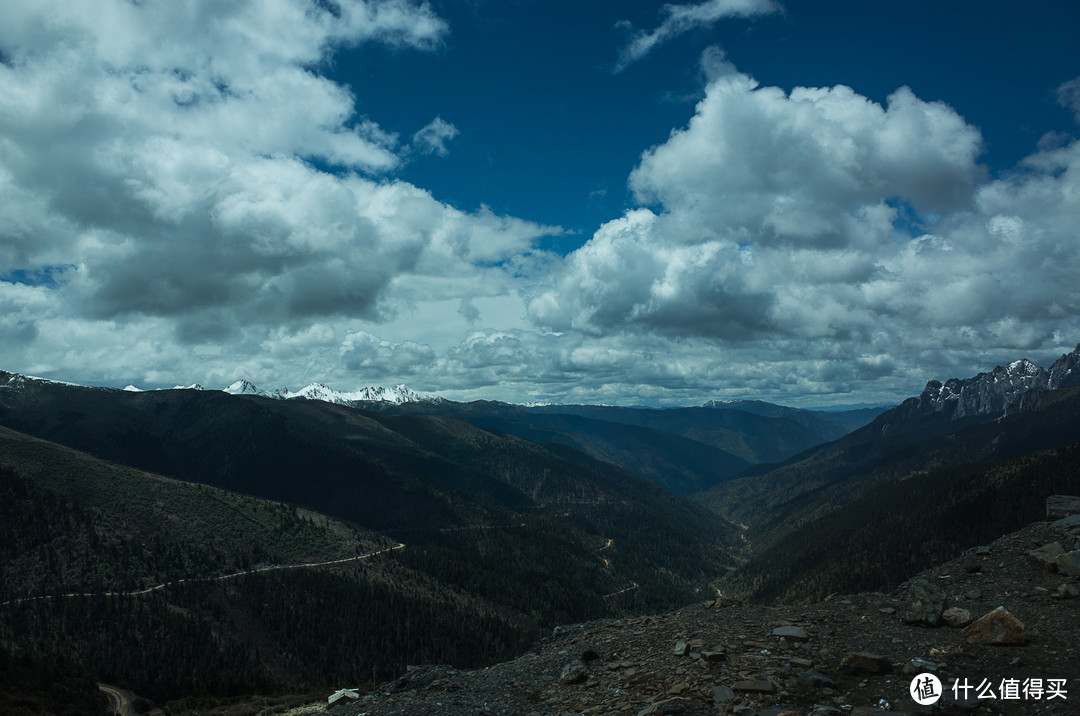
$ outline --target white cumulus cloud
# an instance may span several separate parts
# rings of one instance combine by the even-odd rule
[[[1080,268],[1080,216],[1077,201],[1080,142],[1034,154],[1007,177],[989,182],[979,161],[981,134],[945,103],[924,101],[901,87],[881,106],[847,87],[783,89],[759,86],[751,77],[730,69],[714,74],[689,124],[644,153],[628,183],[642,205],[601,227],[587,243],[567,257],[561,275],[530,297],[529,314],[540,327],[607,340],[652,336],[671,340],[674,354],[683,354],[689,340],[714,345],[726,364],[732,357],[773,368],[776,379],[789,369],[793,350],[809,365],[833,366],[808,375],[794,388],[806,393],[843,392],[862,380],[881,380],[882,375],[915,364],[923,371],[947,370],[956,350],[971,355],[999,355],[1006,350],[1071,348],[1080,332],[1080,285],[1072,278]]]
[[[49,286],[68,314],[94,321],[167,319],[182,343],[221,340],[245,327],[302,323],[330,316],[380,321],[399,310],[396,279],[410,275],[460,276],[459,298],[475,295],[476,275],[488,264],[529,251],[531,242],[551,229],[481,211],[472,215],[441,203],[423,189],[385,177],[410,149],[370,118],[358,116],[353,91],[317,72],[340,48],[371,41],[424,51],[437,46],[449,28],[426,4],[407,0],[347,0],[313,3],[300,0],[239,0],[235,2],[136,3],[109,0],[94,4],[14,0],[0,7],[0,216],[0,276],[66,267],[59,286]],[[442,153],[457,129],[438,118],[414,138],[424,151]]]

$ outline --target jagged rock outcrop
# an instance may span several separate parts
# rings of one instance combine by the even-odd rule
[[[1080,343],[1072,353],[1062,355],[1049,369],[1048,389],[1053,390],[1080,386]]]
[[[1042,405],[1042,396],[1046,391],[1070,388],[1080,386],[1080,343],[1074,351],[1063,355],[1048,369],[1044,369],[1024,358],[967,379],[952,378],[943,383],[937,380],[930,380],[920,395],[906,400],[895,410],[896,418],[935,415],[951,420],[974,417],[998,418],[1005,415],[1036,410]]]

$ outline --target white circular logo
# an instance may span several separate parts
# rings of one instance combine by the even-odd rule
[[[915,702],[921,705],[931,705],[936,703],[942,696],[942,686],[940,680],[933,673],[923,673],[916,676],[911,682],[909,689],[910,695]]]

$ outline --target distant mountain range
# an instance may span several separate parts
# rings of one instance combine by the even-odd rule
[[[836,439],[869,422],[887,407],[829,411],[796,409],[759,401],[708,402],[702,407],[656,409],[609,406],[548,404],[526,406],[493,401],[453,402],[433,393],[420,393],[402,385],[391,387],[367,387],[357,391],[342,392],[322,383],[313,383],[297,392],[284,388],[266,392],[243,378],[220,390],[227,394],[275,399],[317,401],[383,413],[453,416],[486,430],[493,430],[546,445],[561,444],[643,476],[685,497],[703,491],[760,463],[776,463],[813,446]],[[0,387],[39,384],[85,387],[0,371]],[[177,386],[173,390],[205,390],[200,384]],[[124,393],[157,393],[170,391],[144,391],[129,385]]]
[[[755,465],[780,461],[809,448],[837,438],[873,418],[881,410],[846,413],[826,413],[773,406],[765,415],[761,409],[766,403],[754,404],[755,410],[744,410],[742,405],[657,409],[578,405],[521,406],[483,401],[456,403],[447,401],[434,406],[411,404],[374,406],[377,411],[450,414],[484,429],[502,432],[543,444],[562,444],[646,477],[676,493],[689,496],[738,475]]]
[[[392,404],[413,403],[438,403],[446,400],[438,395],[414,391],[404,385],[399,385],[388,388],[372,386],[349,392],[338,391],[323,383],[312,383],[297,392],[284,387],[273,391],[265,391],[258,388],[246,379],[241,379],[220,390],[227,393],[237,395],[255,395],[276,399],[301,399],[318,400],[335,404],[352,406],[369,403],[388,403]],[[188,385],[177,385],[172,390],[206,390],[200,383]],[[124,390],[130,392],[145,392],[133,385],[128,385]]]

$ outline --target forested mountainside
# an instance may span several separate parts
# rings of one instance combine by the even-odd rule
[[[536,625],[468,591],[453,589],[397,558],[406,548],[382,536],[309,510],[146,473],[4,429],[0,429],[0,616],[0,649],[14,686],[59,676],[88,703],[97,703],[95,680],[126,684],[153,701],[313,688],[342,681],[356,682],[393,676],[407,664],[434,659],[476,665],[521,649],[535,636]]]
[[[639,476],[562,446],[543,447],[512,436],[495,434],[450,417],[374,414],[318,401],[287,401],[194,390],[135,393],[41,383],[0,391],[0,423],[91,451],[96,458],[50,443],[12,435],[2,454],[13,459],[5,478],[37,528],[11,543],[3,618],[12,656],[32,655],[44,669],[134,681],[157,701],[191,693],[220,696],[242,690],[303,689],[339,680],[359,683],[394,676],[410,663],[437,660],[472,666],[519,651],[556,624],[615,614],[655,611],[683,604],[713,592],[711,585],[734,562],[729,549],[738,531],[719,517]],[[280,512],[286,529],[308,529],[310,512],[383,545],[406,545],[371,558],[309,574],[302,570],[272,570],[218,582],[190,581],[219,575],[222,569],[311,558],[270,551],[259,531],[240,534],[235,555],[223,543],[184,530],[200,523],[191,516],[221,512],[190,502],[205,494],[227,502],[245,495],[290,505],[264,508],[268,514]],[[157,506],[156,521],[181,531],[155,540],[128,534],[130,504],[106,489],[76,482],[99,472],[134,468],[185,480],[187,500],[146,492],[133,503]],[[37,466],[61,462],[96,465],[89,473],[70,467],[66,494]],[[188,633],[170,650],[145,642],[145,633]],[[104,596],[98,589],[137,591],[157,580],[169,586],[143,595]],[[192,645],[220,633],[220,653],[201,655]],[[72,588],[91,597],[18,601]],[[46,634],[57,631],[86,650],[67,651]],[[84,654],[105,654],[82,671]],[[95,503],[82,499],[83,494],[106,496]],[[104,645],[134,643],[132,650]]]
[[[1077,351],[1061,357],[1048,372],[1021,361],[965,381],[949,381],[950,392],[933,380],[922,395],[880,415],[870,424],[834,442],[813,449],[772,470],[722,483],[695,498],[733,520],[743,522],[750,560],[723,580],[725,590],[759,599],[807,599],[837,590],[890,588],[917,569],[953,556],[964,548],[1034,520],[1048,493],[1080,491],[1075,441],[1080,431],[1080,388],[1075,387]]]
[[[436,403],[368,403],[361,406],[381,412],[452,415],[483,428],[496,430],[544,444],[561,443],[646,477],[679,494],[690,495],[738,475],[754,464],[779,462],[809,448],[837,438],[866,423],[886,408],[830,412],[794,409],[758,401],[710,402],[704,407],[657,409],[578,405],[523,406],[484,401],[461,403],[443,401]]]

